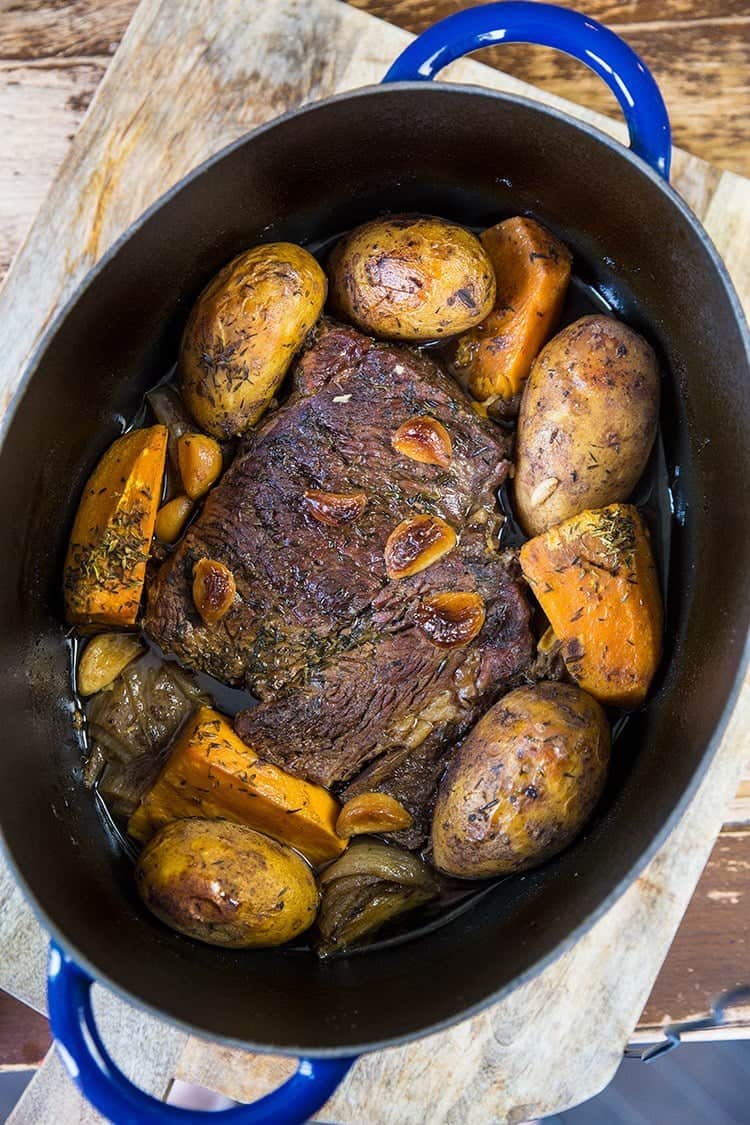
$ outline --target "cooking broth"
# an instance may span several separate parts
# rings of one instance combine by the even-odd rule
[[[437,899],[407,915],[404,919],[383,927],[372,942],[346,951],[349,956],[384,948],[426,933],[451,921],[509,876],[498,879],[470,882],[441,877],[441,894]],[[672,509],[669,472],[660,430],[648,466],[632,498],[648,522],[665,602],[667,597]],[[616,316],[611,303],[593,286],[574,273],[571,278],[558,331],[583,316],[594,314]],[[192,673],[201,690],[212,698],[217,710],[231,717],[257,703],[249,692],[231,687],[204,673]],[[139,848],[126,835],[124,822],[112,812],[98,788],[94,785],[96,805],[108,833],[115,838],[125,854],[134,862]],[[499,538],[500,547],[518,547],[527,539],[514,517],[509,480],[499,491],[498,502],[505,519]],[[86,727],[86,707],[76,695],[74,679],[80,641],[72,635],[69,641],[78,740],[84,757],[90,753]],[[613,747],[613,766],[608,787],[620,784],[627,765],[622,762],[615,766],[618,757],[616,749],[631,719],[626,713],[610,711]],[[122,419],[122,432],[152,423],[151,412],[145,397],[132,419]],[[323,262],[340,235],[307,246]],[[154,659],[175,663],[175,658],[164,654],[144,634],[143,639]],[[434,341],[422,346],[439,360],[439,349],[445,341]],[[174,365],[156,385],[173,383],[175,376]],[[310,946],[303,938],[286,948],[309,951]],[[503,426],[514,428],[514,423],[501,422]],[[164,473],[166,490],[169,473]]]

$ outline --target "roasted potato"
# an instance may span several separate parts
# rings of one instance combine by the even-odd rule
[[[358,227],[337,244],[329,263],[332,300],[335,311],[366,331],[381,337],[410,341],[423,341],[447,337],[466,330],[481,322],[492,311],[496,288],[492,265],[478,238],[463,227],[443,219],[425,216],[399,215],[375,220]]]
[[[500,876],[530,869],[564,849],[581,830],[602,792],[611,749],[608,720],[599,704],[576,686],[547,682],[510,691],[478,723],[453,758],[439,789],[432,827],[432,842],[435,866],[446,874],[467,879]]]
[[[136,885],[145,904],[162,922],[185,935],[209,944],[232,948],[267,947],[285,943],[305,931],[314,920],[318,905],[318,890],[310,867],[295,851],[247,827],[227,821],[192,818],[170,822],[147,844],[136,866]]]
[[[646,341],[623,323],[601,315],[583,317],[556,335],[537,357],[524,390],[518,424],[514,486],[516,514],[528,535],[538,535],[556,524],[587,509],[600,508],[628,498],[645,467],[656,434],[659,405],[659,373],[655,355]]]
[[[200,426],[215,438],[224,439],[240,434],[260,418],[281,383],[294,356],[321,313],[328,289],[324,272],[313,257],[301,247],[287,243],[272,243],[255,247],[235,258],[219,272],[199,297],[191,313],[182,338],[179,369],[183,400]]]

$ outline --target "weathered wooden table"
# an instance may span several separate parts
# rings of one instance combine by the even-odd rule
[[[2,278],[64,155],[135,8],[136,0],[0,0],[0,274]],[[750,136],[745,125],[750,73],[750,12],[744,0],[628,0],[627,4],[603,0],[581,0],[581,6],[622,34],[655,69],[671,112],[676,143],[722,168],[750,175]],[[675,1020],[704,1010],[713,994],[750,977],[750,909],[750,764],[722,831],[641,1019],[638,1032],[645,1036],[668,1015]],[[615,108],[595,79],[567,59],[536,48],[509,47],[484,53],[481,60],[557,94],[607,113]],[[0,1066],[36,1065],[46,1045],[44,1022],[40,1016],[0,995]],[[467,4],[456,0],[353,0],[354,5],[414,32]],[[732,1034],[750,1033],[750,1025],[734,1026]]]

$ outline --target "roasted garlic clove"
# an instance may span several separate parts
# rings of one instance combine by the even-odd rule
[[[77,677],[77,688],[80,696],[90,696],[110,686],[124,668],[145,651],[144,647],[135,635],[124,633],[107,633],[97,635],[90,640],[83,652],[78,666]]]
[[[318,490],[306,490],[303,497],[305,506],[310,515],[319,522],[332,526],[344,526],[355,521],[363,514],[367,501],[365,492],[343,493],[335,493]]]
[[[347,839],[353,836],[363,834],[395,831],[410,827],[413,822],[412,816],[398,800],[386,793],[378,792],[365,792],[354,797],[345,803],[338,816],[336,823],[336,835]]]
[[[457,540],[456,531],[440,517],[427,514],[421,514],[404,520],[396,527],[387,540],[384,553],[388,578],[399,579],[414,575],[427,568],[455,547]]]
[[[186,495],[180,495],[167,502],[157,513],[155,524],[155,532],[157,539],[167,544],[172,544],[179,538],[193,509],[193,503]]]
[[[449,433],[441,422],[429,415],[412,417],[398,427],[391,440],[393,450],[416,462],[435,465],[444,469],[449,468],[452,456],[452,443]]]
[[[435,646],[447,648],[458,647],[466,644],[479,634],[485,620],[485,606],[480,594],[469,592],[442,592],[423,599],[416,612],[417,625]]]
[[[195,433],[186,433],[179,437],[177,444],[177,457],[183,486],[188,497],[193,501],[202,497],[218,479],[222,472],[223,460],[221,448],[217,441],[203,434]]]
[[[230,570],[223,564],[215,560],[203,558],[196,563],[193,569],[193,584],[192,591],[195,607],[206,625],[214,625],[224,617],[232,605],[236,591],[235,580]]]

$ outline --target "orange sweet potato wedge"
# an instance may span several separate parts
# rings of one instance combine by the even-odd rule
[[[569,672],[581,687],[604,704],[631,709],[643,704],[661,657],[664,612],[647,531],[637,510],[629,504],[614,504],[602,509],[588,510],[557,525],[523,545],[520,554],[521,567],[562,646],[561,651]]]
[[[113,626],[129,626],[135,623],[139,609],[156,515],[160,500],[167,447],[168,430],[162,424],[135,430],[116,440],[103,456],[86,484],[71,534],[64,570],[65,615],[68,622],[76,624],[92,623]]]
[[[297,849],[315,866],[339,856],[348,844],[334,830],[341,806],[327,790],[290,775],[274,765],[260,760],[257,754],[237,736],[228,720],[217,711],[205,707],[199,709],[179,734],[170,756],[157,780],[131,816],[127,830],[134,839],[145,843],[163,824],[185,817],[222,818],[251,827]]]
[[[529,217],[514,217],[497,224],[481,234],[481,240],[494,268],[497,285],[495,305],[489,316],[479,325],[459,337],[454,355],[454,364],[458,375],[465,380],[473,396],[481,402],[493,397],[510,401],[520,394],[535,358],[557,325],[570,277],[572,259],[570,252],[562,242]]]

